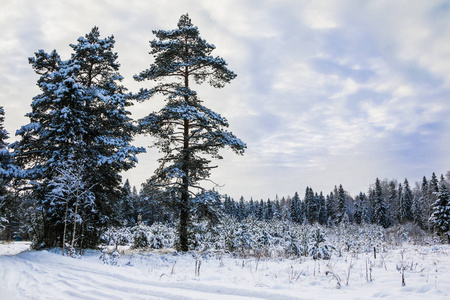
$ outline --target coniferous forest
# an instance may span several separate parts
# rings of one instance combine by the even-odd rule
[[[155,248],[174,247],[180,251],[218,249],[240,254],[263,255],[277,247],[291,255],[327,258],[332,250],[340,247],[366,249],[381,247],[388,236],[396,235],[397,240],[412,238],[420,242],[430,238],[446,243],[450,243],[450,174],[424,174],[422,182],[410,182],[406,179],[374,179],[374,183],[355,196],[351,196],[339,182],[328,191],[315,191],[308,186],[304,192],[292,188],[292,195],[279,195],[271,199],[235,199],[204,188],[202,184],[215,170],[214,159],[221,159],[220,151],[227,148],[239,155],[244,154],[247,145],[230,131],[227,119],[207,107],[212,99],[204,99],[192,88],[200,84],[208,84],[215,88],[223,88],[237,76],[228,66],[224,59],[213,54],[215,46],[201,38],[199,30],[187,15],[182,15],[174,30],[153,30],[155,39],[150,41],[150,54],[155,62],[133,77],[142,84],[142,89],[135,93],[129,92],[122,84],[118,54],[114,52],[115,36],[102,37],[97,26],[70,46],[72,50],[70,57],[62,58],[55,49],[49,53],[39,49],[28,62],[39,77],[37,84],[41,92],[32,99],[28,122],[16,131],[17,142],[8,143],[9,135],[3,125],[6,112],[0,106],[0,238],[6,240],[32,240],[34,249],[60,247],[69,254],[106,244],[129,244],[137,248]],[[146,134],[150,145],[158,149],[161,157],[154,157],[160,165],[139,189],[122,180],[121,173],[136,166],[139,154],[145,152],[144,148],[133,146],[133,137]],[[152,112],[137,121],[132,118],[129,107],[149,100],[165,102],[161,110]]]

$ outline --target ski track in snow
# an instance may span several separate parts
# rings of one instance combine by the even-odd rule
[[[142,255],[124,256],[120,266],[105,265],[98,258],[101,252],[95,251],[88,252],[82,259],[74,259],[46,251],[25,251],[14,255],[14,249],[5,250],[6,245],[0,244],[0,280],[0,299],[162,299],[212,299],[216,300],[245,299],[365,299],[373,298],[394,299],[448,299],[450,292],[450,271],[449,246],[437,252],[430,247],[418,249],[411,248],[404,252],[404,261],[410,271],[405,271],[406,287],[400,287],[400,274],[396,267],[400,262],[400,250],[395,250],[379,255],[378,261],[373,260],[373,281],[367,282],[365,264],[370,256],[362,255],[354,260],[349,256],[337,257],[329,266],[327,261],[299,260],[279,260],[257,261],[227,258],[222,259],[210,258],[202,260],[201,274],[197,277],[193,274],[195,259],[188,255],[173,256],[169,255]],[[336,289],[336,278],[326,273],[331,269],[341,281],[341,289]],[[345,286],[346,276],[351,264],[349,285]],[[134,266],[126,266],[127,260]]]

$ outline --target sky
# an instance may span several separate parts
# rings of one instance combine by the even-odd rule
[[[56,49],[63,59],[69,59],[71,52],[69,45],[98,25],[102,37],[114,35],[124,84],[131,92],[154,86],[151,81],[135,82],[132,77],[150,66],[154,58],[149,54],[149,41],[155,39],[152,30],[175,29],[180,16],[187,12],[203,38],[217,47],[212,54],[224,58],[238,77],[220,90],[206,85],[192,87],[207,106],[228,119],[231,132],[248,144],[246,153],[241,157],[228,150],[222,150],[223,160],[212,162],[220,167],[213,169],[211,180],[219,184],[218,191],[237,199],[265,199],[293,195],[297,190],[302,197],[307,186],[327,194],[340,184],[352,195],[367,191],[376,178],[419,181],[425,176],[445,174],[450,168],[450,1],[339,0],[335,1],[241,0],[208,1],[204,0],[136,1],[101,0],[55,1],[1,0],[0,8],[0,104],[5,110],[5,128],[10,134],[10,142],[15,141],[15,131],[30,121],[24,115],[30,111],[31,98],[41,93],[36,85],[38,78],[27,61],[40,48],[48,52]],[[138,166],[122,175],[138,188],[154,173],[160,155],[156,149],[150,147],[145,154],[138,155]],[[164,98],[155,98],[143,103],[136,103],[130,110],[135,120],[163,107]],[[152,144],[152,137],[138,136],[133,145],[146,147]]]

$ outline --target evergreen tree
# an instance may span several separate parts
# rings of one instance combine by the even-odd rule
[[[4,128],[4,110],[2,106],[0,106],[0,231],[5,228],[11,228],[14,217],[15,206],[16,202],[10,190],[12,180],[20,173],[15,163],[11,153],[9,152],[7,140],[9,137],[8,132]],[[11,230],[7,230],[6,238],[11,239]]]
[[[326,204],[327,217],[327,221],[329,224],[333,223],[336,219],[336,203],[335,196],[332,191],[327,197]]]
[[[267,221],[271,221],[273,219],[274,213],[273,207],[272,203],[270,199],[269,198],[266,205],[265,220]]]
[[[119,84],[122,78],[118,72],[117,53],[112,52],[115,41],[113,36],[101,40],[98,28],[94,27],[90,33],[78,39],[78,43],[71,45],[73,53],[69,60],[63,61],[55,50],[50,53],[39,50],[29,61],[36,73],[40,75],[38,85],[42,93],[32,99],[32,111],[25,116],[30,117],[30,123],[20,128],[15,135],[21,136],[19,141],[11,145],[18,163],[26,169],[25,175],[31,185],[40,210],[44,216],[44,233],[41,240],[48,246],[53,246],[61,239],[63,230],[60,221],[53,218],[50,196],[52,182],[58,175],[56,171],[70,156],[76,161],[82,161],[89,175],[84,177],[87,186],[91,186],[95,197],[95,210],[91,211],[97,226],[91,226],[84,231],[89,246],[95,246],[100,235],[100,229],[109,223],[112,208],[119,199],[121,192],[121,179],[120,172],[132,168],[137,161],[136,155],[146,150],[130,146],[135,129],[131,122],[127,108],[131,103],[125,88]]]
[[[299,196],[297,192],[295,192],[294,196],[291,200],[290,207],[290,215],[291,221],[295,223],[302,224],[303,221],[302,216],[301,201]]]
[[[135,217],[136,215],[135,200],[129,180],[127,179],[124,184],[122,188],[122,194],[121,198],[120,205],[117,209],[118,217],[119,221],[124,225],[131,227],[137,225],[137,220]]]
[[[357,196],[355,198],[355,203],[353,219],[356,224],[362,224],[364,220],[364,216],[365,212],[364,211],[365,205],[364,200],[365,202],[365,196],[362,192]]]
[[[430,206],[431,206],[436,202],[437,198],[437,194],[439,191],[439,182],[435,173],[433,171],[431,178],[429,182],[428,191],[428,195]]]
[[[7,139],[9,138],[8,132],[4,128],[4,110],[2,106],[0,106],[0,199],[7,194],[9,185],[13,178],[15,178],[18,174],[18,169],[14,162],[13,155],[9,152],[8,147]]]
[[[318,222],[322,225],[326,224],[328,218],[327,216],[326,205],[326,201],[324,196],[322,192],[321,191],[318,197],[319,209],[319,213]]]
[[[396,181],[392,180],[389,182],[388,189],[388,202],[390,205],[391,209],[391,213],[390,213],[392,220],[396,223],[400,222],[401,215],[400,212],[400,207],[399,196],[397,192],[397,185]]]
[[[254,218],[256,216],[255,212],[256,212],[255,204],[252,198],[251,196],[251,198],[248,205],[248,213],[249,217],[251,214]]]
[[[308,187],[307,186],[305,193],[304,203],[305,209],[305,217],[309,224],[312,224],[318,221],[319,208],[318,199],[315,195],[312,188]]]
[[[429,184],[427,179],[424,175],[423,178],[420,191],[420,202],[422,206],[422,225],[430,230],[429,221],[428,221],[431,216],[431,211],[432,203],[430,203],[430,199],[428,189],[429,191]]]
[[[430,218],[430,222],[434,229],[437,234],[446,239],[450,244],[450,194],[448,189],[444,180],[441,180],[439,187],[439,191],[436,196],[437,196],[437,200],[432,206],[432,214]]]
[[[241,196],[239,200],[237,212],[237,217],[239,222],[240,222],[248,216],[248,213],[246,208],[245,201],[243,196]]]
[[[346,197],[345,192],[343,188],[342,184],[340,184],[338,192],[338,203],[337,218],[338,222],[342,222],[345,218],[347,206],[346,205]]]
[[[280,200],[278,198],[275,200],[274,209],[274,219],[277,220],[282,220],[282,210]]]
[[[264,218],[264,204],[262,198],[259,202],[257,201],[256,200],[255,211],[255,216],[257,220],[262,221]]]
[[[376,223],[377,224],[382,226],[386,229],[389,225],[389,223],[387,215],[387,211],[382,191],[381,184],[378,178],[376,178],[375,188],[374,193],[374,219]]]
[[[136,81],[153,80],[159,83],[151,90],[141,89],[139,100],[145,100],[157,94],[166,95],[166,105],[158,112],[152,113],[139,121],[142,132],[150,134],[158,139],[155,144],[165,156],[159,160],[160,166],[155,173],[155,177],[160,184],[172,190],[176,196],[180,213],[179,231],[179,249],[187,252],[190,239],[188,235],[191,204],[192,200],[191,189],[203,190],[198,184],[209,177],[212,167],[205,155],[220,159],[219,150],[225,147],[229,147],[238,154],[243,154],[246,145],[232,134],[224,129],[229,126],[227,120],[218,114],[203,106],[195,91],[191,89],[191,78],[198,84],[208,81],[211,86],[220,88],[235,78],[236,74],[229,70],[225,61],[219,57],[212,57],[211,52],[216,48],[200,37],[198,28],[193,25],[188,15],[183,15],[179,20],[177,28],[173,30],[163,30],[153,31],[157,39],[150,42],[155,62],[147,69],[134,77]],[[171,83],[163,79],[175,79]]]
[[[401,221],[404,222],[412,221],[414,219],[413,216],[412,206],[413,202],[413,197],[412,192],[410,188],[408,180],[405,178],[402,197],[401,206],[401,217],[402,215]]]

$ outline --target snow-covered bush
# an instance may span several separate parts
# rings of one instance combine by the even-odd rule
[[[150,227],[141,223],[132,228],[132,243],[131,247],[135,249],[142,248],[146,248],[150,246],[149,233],[150,235]]]
[[[332,250],[336,249],[332,245],[326,244],[325,245],[326,239],[325,240],[326,233],[319,227],[314,230],[310,236],[311,238],[311,243],[309,249],[309,255],[313,257],[315,259],[330,259]]]
[[[153,223],[148,229],[149,231],[147,235],[148,246],[154,249],[170,248],[174,246],[175,232],[173,228],[163,224],[159,223]]]
[[[121,246],[128,245],[131,243],[132,239],[132,234],[129,228],[125,227],[118,228],[116,227],[112,227],[110,228],[109,228],[102,234],[101,239],[104,244],[111,246]]]
[[[120,257],[120,255],[117,250],[115,250],[112,252],[110,254],[106,248],[102,250],[102,253],[100,257],[99,258],[103,263],[109,265],[116,266],[118,265],[118,261]]]

